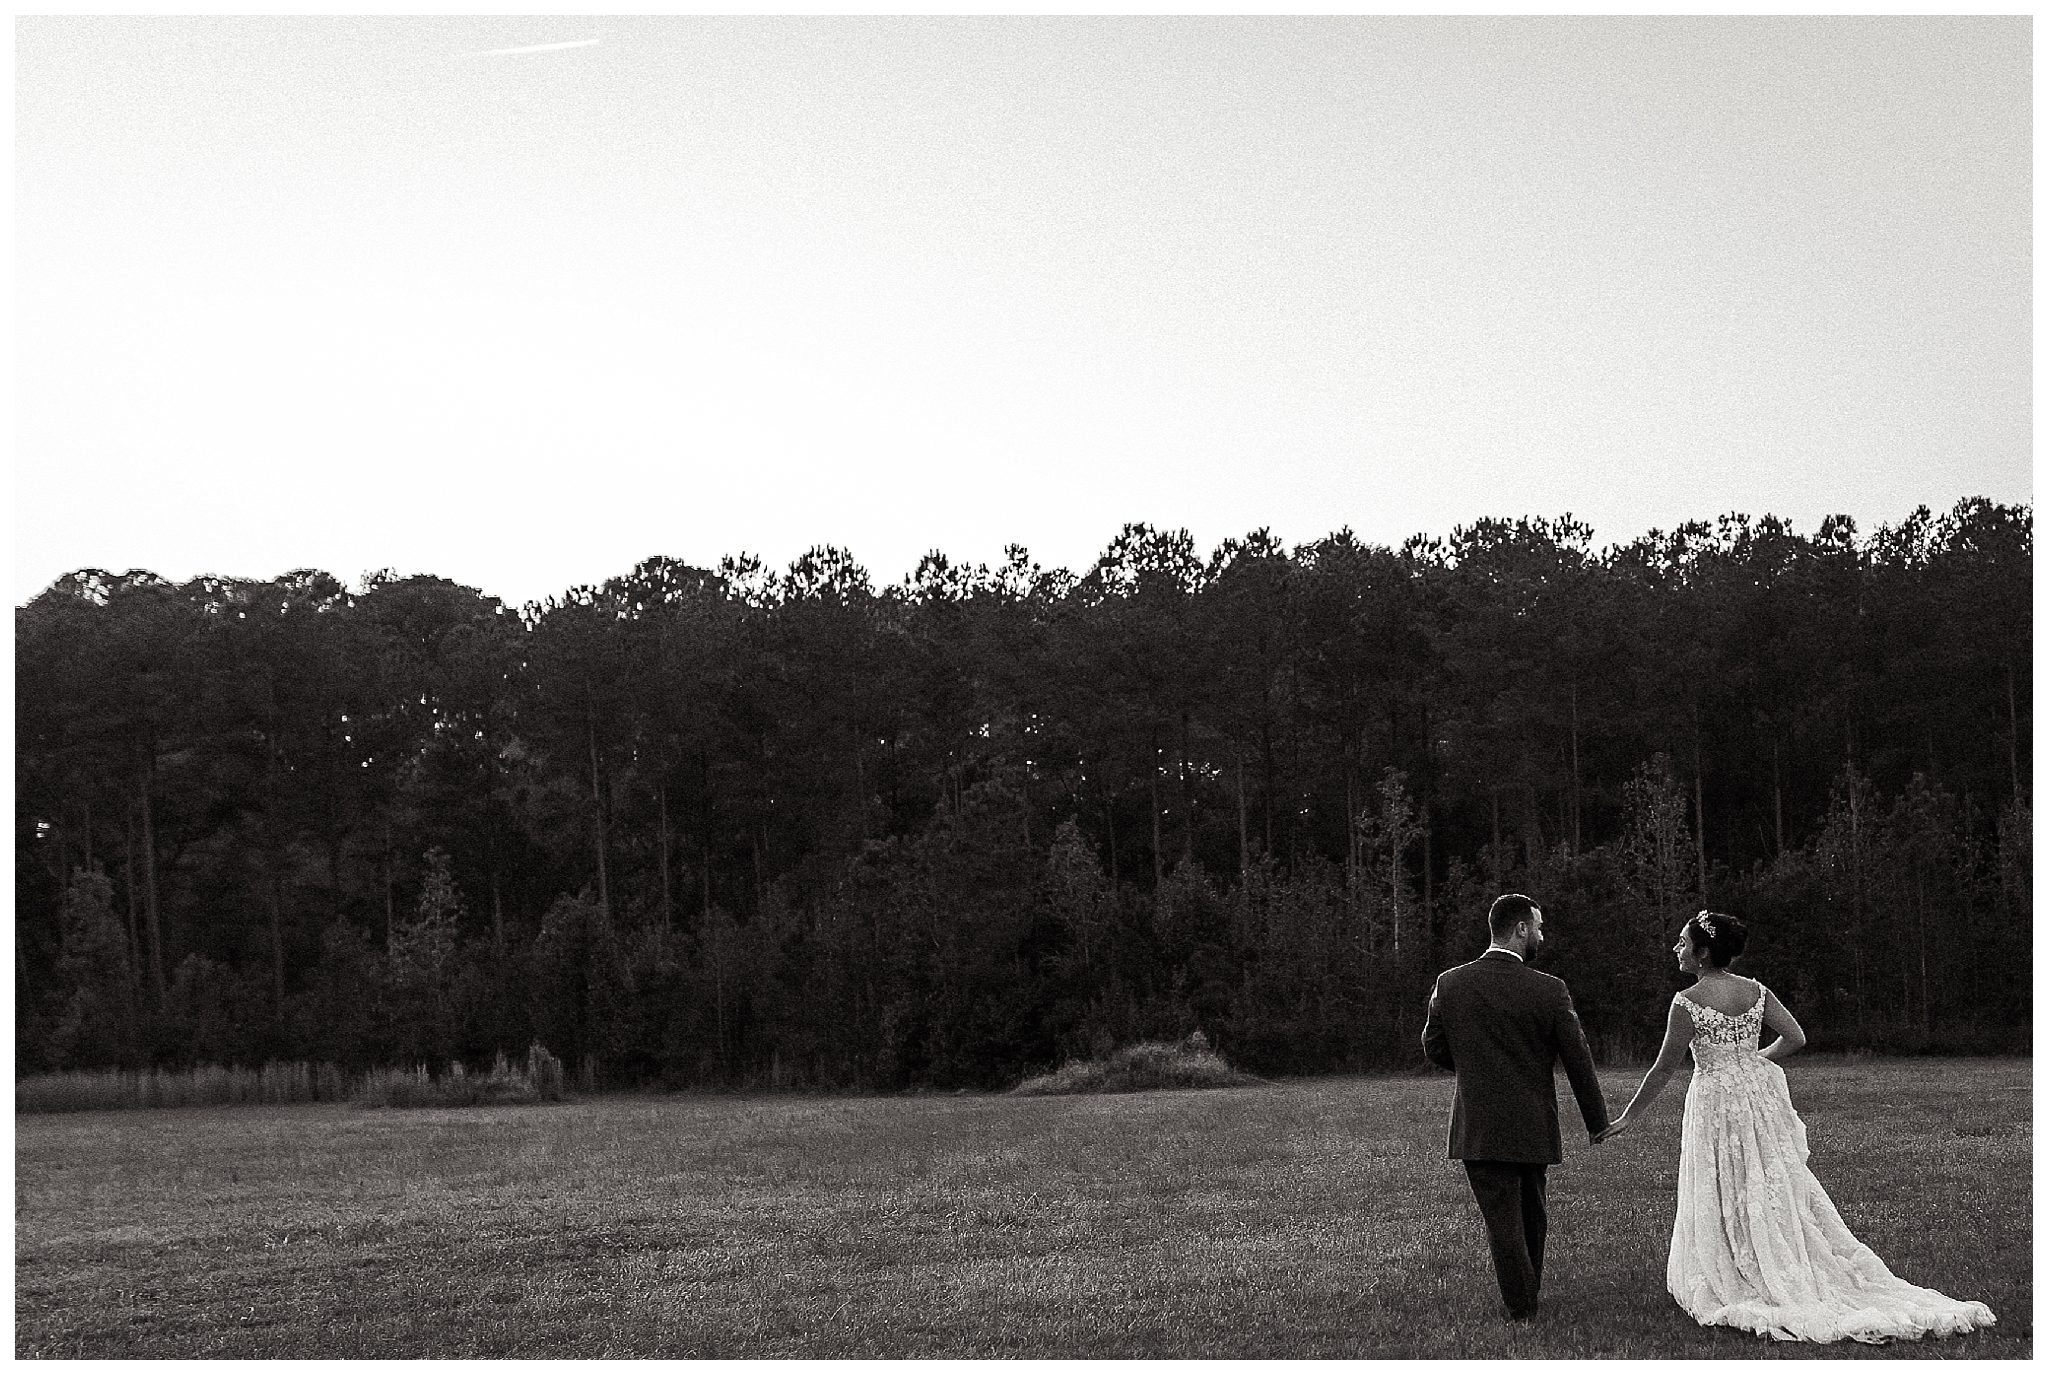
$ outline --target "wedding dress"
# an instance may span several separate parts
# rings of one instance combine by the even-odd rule
[[[1667,1269],[1668,1291],[1702,1325],[1728,1325],[1782,1340],[1879,1342],[1897,1338],[1946,1337],[1995,1324],[1993,1312],[1980,1302],[1960,1301],[1896,1278],[1874,1252],[1856,1240],[1809,1168],[1806,1128],[1791,1104],[1784,1071],[1758,1050],[1766,997],[1762,985],[1751,1009],[1732,1017],[1678,994],[1693,1018],[1693,1073],[1684,1106],[1676,1215]]]

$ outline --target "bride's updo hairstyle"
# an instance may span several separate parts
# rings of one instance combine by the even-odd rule
[[[1747,938],[1746,925],[1733,915],[1702,910],[1687,923],[1687,933],[1695,948],[1717,968],[1725,968],[1745,950]]]

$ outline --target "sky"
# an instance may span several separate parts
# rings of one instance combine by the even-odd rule
[[[449,577],[517,605],[620,574],[657,553],[705,566],[746,551],[778,568],[818,543],[848,548],[881,586],[905,578],[926,551],[992,564],[1015,542],[1043,565],[1085,570],[1127,521],[1189,530],[1203,549],[1264,526],[1292,545],[1347,527],[1380,544],[1496,516],[1575,514],[1603,545],[1729,511],[1876,524],[1973,495],[2031,503],[2031,20],[2023,18],[20,18],[16,32],[16,604],[77,567],[262,578],[314,566],[352,582],[374,568]]]

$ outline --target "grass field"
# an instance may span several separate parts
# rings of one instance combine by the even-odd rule
[[[558,1105],[384,1112],[321,1104],[16,1116],[18,1357],[931,1356],[1156,1357],[2028,1357],[2032,1354],[2030,1061],[1842,1060],[1813,1056],[1787,1069],[1811,1134],[1812,1164],[1854,1230],[1907,1279],[1991,1304],[2001,1322],[1988,1334],[1886,1347],[1785,1344],[1692,1324],[1663,1291],[1682,1081],[1634,1135],[1596,1149],[1568,1125],[1565,1164],[1551,1173],[1552,1230],[1542,1318],[1526,1328],[1501,1321],[1480,1227],[1460,1170],[1441,1156],[1449,1082],[1440,1076],[1309,1080],[1231,1089],[1095,1097],[617,1098]],[[1617,1107],[1639,1075],[1602,1075]]]

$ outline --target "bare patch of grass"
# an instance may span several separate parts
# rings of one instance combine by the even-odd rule
[[[464,1107],[377,1114],[324,1104],[17,1117],[16,1355],[106,1358],[887,1357],[2010,1358],[2031,1356],[2030,1063],[2024,1060],[1875,1060],[1789,1064],[1817,1171],[1852,1226],[1903,1278],[1991,1304],[2000,1325],[1963,1338],[1879,1347],[1785,1344],[1694,1324],[1664,1292],[1682,1085],[1634,1134],[1600,1148],[1567,1138],[1567,1162],[1551,1173],[1551,1233],[1542,1318],[1527,1327],[1502,1321],[1479,1220],[1461,1171],[1442,1155],[1448,1079],[1408,1076],[1278,1082],[1227,1093],[856,1098],[618,1097],[551,1107]],[[1637,1075],[1604,1075],[1609,1101],[1621,1101]]]
[[[1146,1042],[1120,1048],[1102,1059],[1073,1059],[1051,1073],[1028,1078],[1010,1091],[1015,1095],[1028,1096],[1104,1093],[1126,1093],[1150,1090],[1215,1088],[1250,1085],[1261,1081],[1230,1066],[1201,1039],[1178,1043]]]

